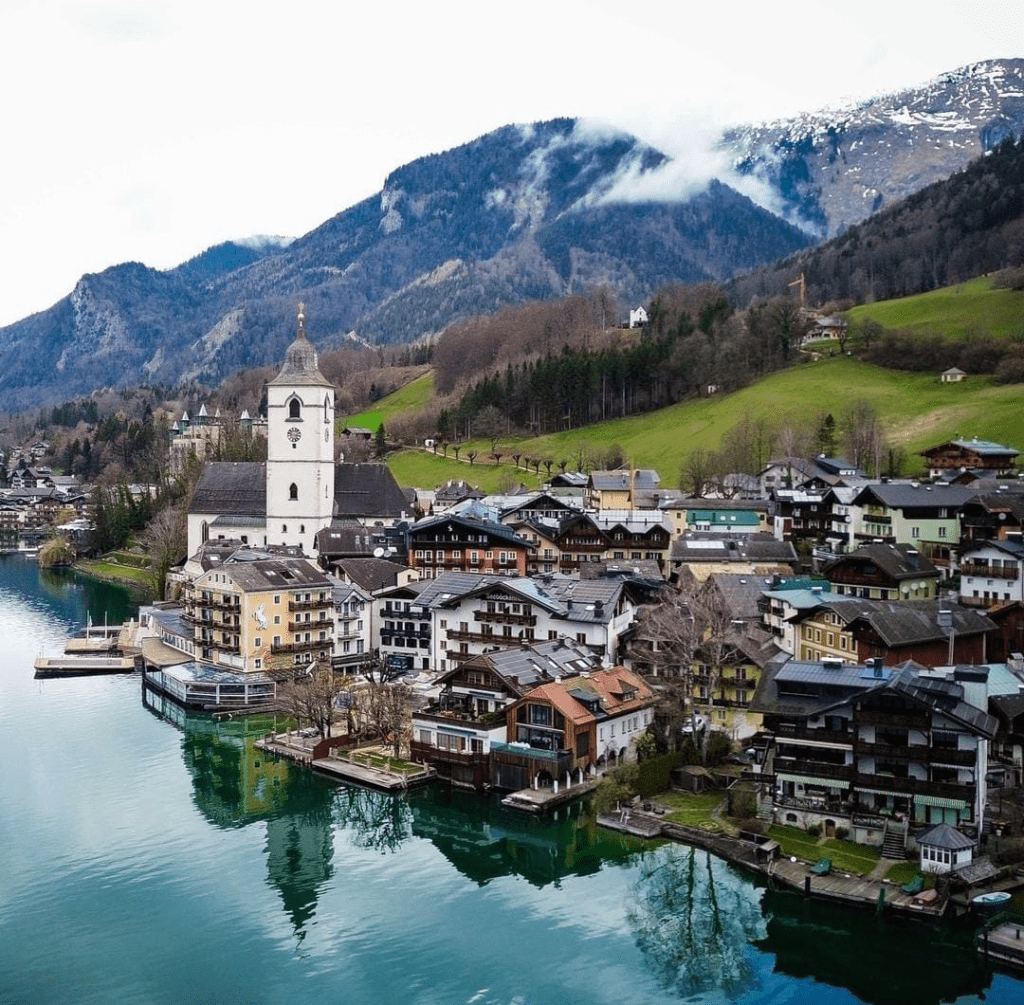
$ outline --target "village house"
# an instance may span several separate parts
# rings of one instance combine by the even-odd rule
[[[993,539],[968,545],[960,551],[958,566],[960,577],[960,602],[966,606],[989,608],[1013,602],[1024,602],[1024,578],[1021,573],[1024,568],[1024,544],[1019,540],[1003,539]]]
[[[847,555],[838,558],[823,569],[823,575],[831,584],[835,595],[886,600],[932,600],[938,597],[938,583],[942,573],[914,548],[908,545],[879,543],[863,545]]]
[[[987,712],[986,674],[973,667],[932,674],[911,662],[891,669],[877,660],[854,664],[831,659],[812,661],[792,659],[769,666],[760,681],[751,706],[762,714],[768,739],[763,752],[763,772],[770,778],[773,820],[796,827],[819,826],[830,837],[841,827],[857,842],[884,846],[897,856],[916,846],[917,839],[935,824],[945,823],[979,836],[984,825],[989,747],[998,726]]]
[[[981,492],[964,502],[960,510],[960,539],[962,545],[994,539],[1000,540],[1021,539],[1024,532],[1024,492],[1019,484],[1011,484],[991,492]]]
[[[333,594],[335,620],[334,629],[334,650],[332,664],[335,670],[353,672],[366,661],[372,651],[373,629],[373,602],[370,596],[352,583],[334,583]]]
[[[770,535],[758,534],[734,536],[689,533],[674,541],[671,545],[669,579],[677,582],[680,577],[691,576],[699,581],[717,573],[741,573],[764,577],[777,574],[791,576],[798,560],[792,543],[780,541]]]
[[[438,697],[424,708],[412,713],[411,758],[433,765],[441,776],[456,784],[481,788],[491,785],[490,750],[492,741],[504,742],[506,738],[505,708],[536,686],[600,669],[600,658],[585,647],[563,638],[480,654],[458,664],[440,677]]]
[[[422,579],[434,578],[446,572],[457,571],[522,576],[526,574],[531,544],[513,532],[509,527],[491,520],[475,519],[448,513],[419,521],[409,526],[406,533],[409,565]]]
[[[997,476],[1005,476],[1013,472],[1019,451],[1012,447],[975,438],[960,438],[948,441],[918,453],[925,458],[929,471],[929,477],[936,478],[950,471],[978,471]]]
[[[860,663],[869,658],[880,657],[886,666],[894,666],[911,659],[930,667],[952,664],[973,664],[987,662],[986,636],[995,630],[995,624],[981,613],[948,601],[895,602],[847,598],[823,595],[816,606],[799,610],[791,619],[795,627],[799,658],[808,662],[828,658]],[[944,625],[944,617],[948,617],[950,625]]]
[[[497,788],[515,790],[546,787],[563,788],[583,782],[605,768],[635,757],[635,743],[653,720],[654,693],[641,678],[620,666],[540,685],[506,708],[506,741],[491,743],[492,784]]]

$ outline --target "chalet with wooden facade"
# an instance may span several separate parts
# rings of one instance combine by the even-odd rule
[[[885,600],[934,600],[938,594],[938,582],[941,576],[941,571],[909,544],[865,544],[856,550],[835,560],[824,569],[823,573],[836,595]]]
[[[977,471],[997,476],[1004,476],[1013,472],[1019,451],[1012,447],[989,441],[974,439],[954,439],[920,452],[920,456],[925,457],[930,477],[937,478],[950,471]]]
[[[639,677],[620,666],[538,686],[506,709],[506,742],[492,744],[492,783],[496,788],[515,790],[551,786],[557,788],[581,783],[606,766],[635,757],[635,742],[653,720],[655,697],[649,686]]]
[[[477,520],[449,513],[412,523],[407,532],[408,564],[424,579],[435,578],[445,572],[454,571],[520,576],[526,575],[530,544],[505,525],[489,520]]]
[[[583,646],[565,638],[481,654],[460,663],[439,678],[439,696],[424,708],[413,713],[412,759],[433,765],[440,776],[460,785],[482,788],[491,785],[490,752],[492,743],[506,740],[505,708],[537,686],[600,669],[600,658]]]

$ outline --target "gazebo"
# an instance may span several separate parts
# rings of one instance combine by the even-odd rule
[[[942,822],[917,838],[920,851],[920,869],[922,873],[949,873],[969,864],[972,860],[975,842],[950,825]]]

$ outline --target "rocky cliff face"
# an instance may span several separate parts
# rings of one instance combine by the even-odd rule
[[[617,203],[608,196],[624,178],[637,179],[665,164],[666,156],[623,133],[596,130],[576,120],[564,119],[527,126],[508,126],[451,151],[423,158],[394,171],[378,195],[346,210],[285,247],[271,243],[223,246],[165,273],[132,262],[82,279],[71,296],[50,310],[0,330],[0,391],[11,409],[66,399],[101,386],[190,379],[213,381],[239,367],[276,361],[293,335],[295,304],[304,299],[319,344],[327,348],[353,330],[376,342],[397,342],[440,330],[453,320],[528,299],[557,296],[607,281],[628,301],[641,301],[663,282],[722,279],[805,246],[808,236],[717,181],[694,196],[655,203]]]
[[[805,114],[794,119],[735,129],[724,135],[723,146],[732,153],[737,174],[763,184],[763,203],[818,237],[831,237],[883,207],[957,171],[1008,136],[1024,132],[1024,59],[982,62],[945,74],[913,90],[882,96],[855,106]]]

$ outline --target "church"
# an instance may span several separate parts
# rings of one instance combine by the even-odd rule
[[[306,333],[304,310],[299,306],[297,335],[287,350],[280,372],[267,385],[267,462],[206,462],[188,512],[188,554],[193,556],[207,540],[235,540],[255,548],[278,545],[294,546],[311,559],[318,557],[316,535],[341,517],[390,525],[409,516],[406,498],[386,467],[378,464],[335,464],[335,389],[319,370],[317,352]]]

